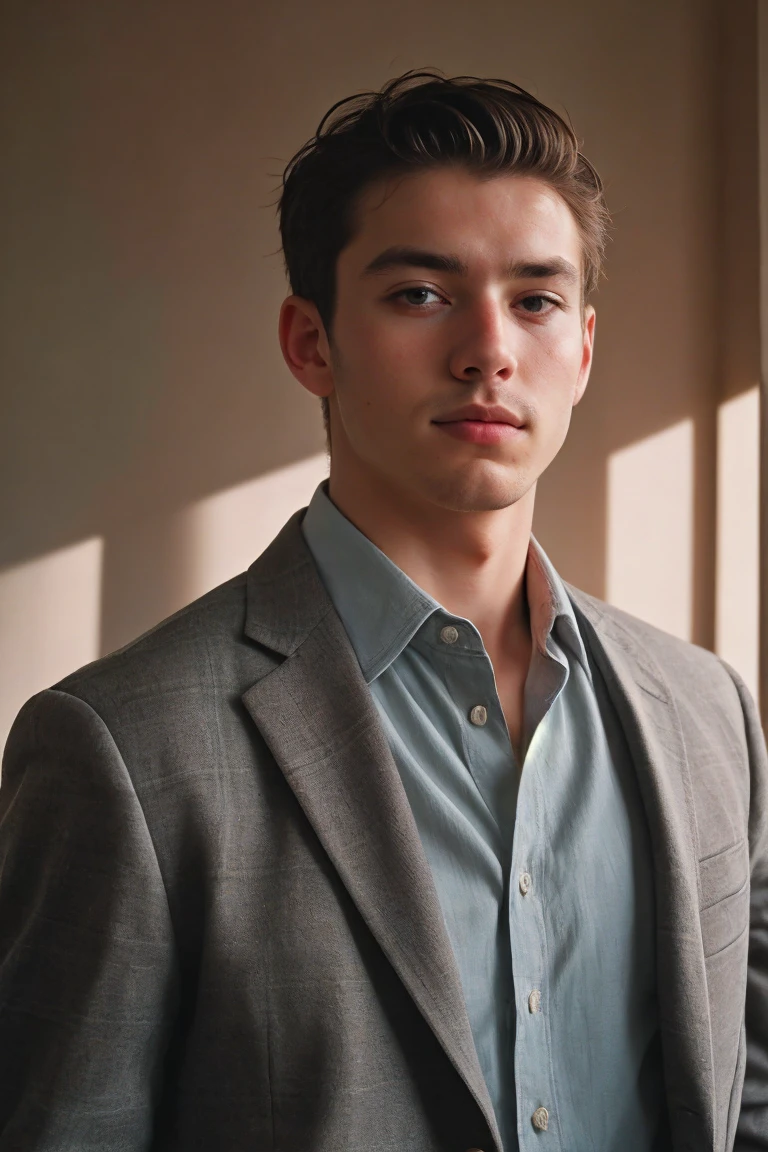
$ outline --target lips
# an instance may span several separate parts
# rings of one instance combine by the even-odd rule
[[[464,406],[433,420],[433,423],[441,425],[463,422],[495,424],[502,424],[518,429],[524,427],[524,421],[513,412],[501,406],[485,406],[473,404]]]
[[[524,421],[514,413],[501,406],[483,406],[474,404],[462,407],[432,421],[441,431],[456,439],[477,444],[491,445],[504,443],[522,435],[525,427]]]

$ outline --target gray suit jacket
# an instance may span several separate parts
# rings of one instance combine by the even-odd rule
[[[135,642],[34,697],[21,711],[7,745],[0,799],[0,1151],[10,1152],[202,1149],[226,1152],[462,1151],[499,1148],[497,1127],[475,1053],[455,963],[420,840],[368,688],[302,538],[298,513],[250,570],[202,598]],[[656,880],[659,1009],[670,1128],[676,1152],[768,1150],[768,763],[755,708],[737,675],[715,657],[569,588],[585,638],[604,675],[628,736],[648,816]]]

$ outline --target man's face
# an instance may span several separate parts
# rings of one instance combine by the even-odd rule
[[[391,180],[368,189],[358,203],[356,236],[339,256],[331,352],[333,391],[330,396],[333,459],[341,474],[364,476],[398,490],[404,496],[458,511],[488,511],[510,506],[528,492],[557,453],[566,437],[572,409],[587,385],[595,314],[581,305],[581,242],[573,216],[560,196],[536,178],[506,175],[483,180],[461,168],[442,168]]]

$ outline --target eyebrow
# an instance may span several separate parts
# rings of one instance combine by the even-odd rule
[[[419,268],[461,276],[467,276],[469,269],[465,262],[455,255],[437,253],[410,246],[394,246],[386,249],[373,259],[363,270],[363,276],[377,275],[401,267]],[[579,271],[571,262],[562,257],[554,256],[543,260],[529,261],[525,260],[512,262],[506,269],[509,279],[538,279],[558,277],[568,283],[578,283]]]

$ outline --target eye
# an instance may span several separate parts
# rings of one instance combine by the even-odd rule
[[[518,302],[522,309],[532,315],[545,315],[552,311],[552,309],[560,306],[557,301],[548,296],[537,294],[533,294],[525,297]]]
[[[424,287],[411,287],[399,291],[393,294],[391,299],[396,300],[402,300],[406,303],[416,308],[420,308],[429,303],[428,297],[433,297],[438,301],[443,298],[434,290]]]

